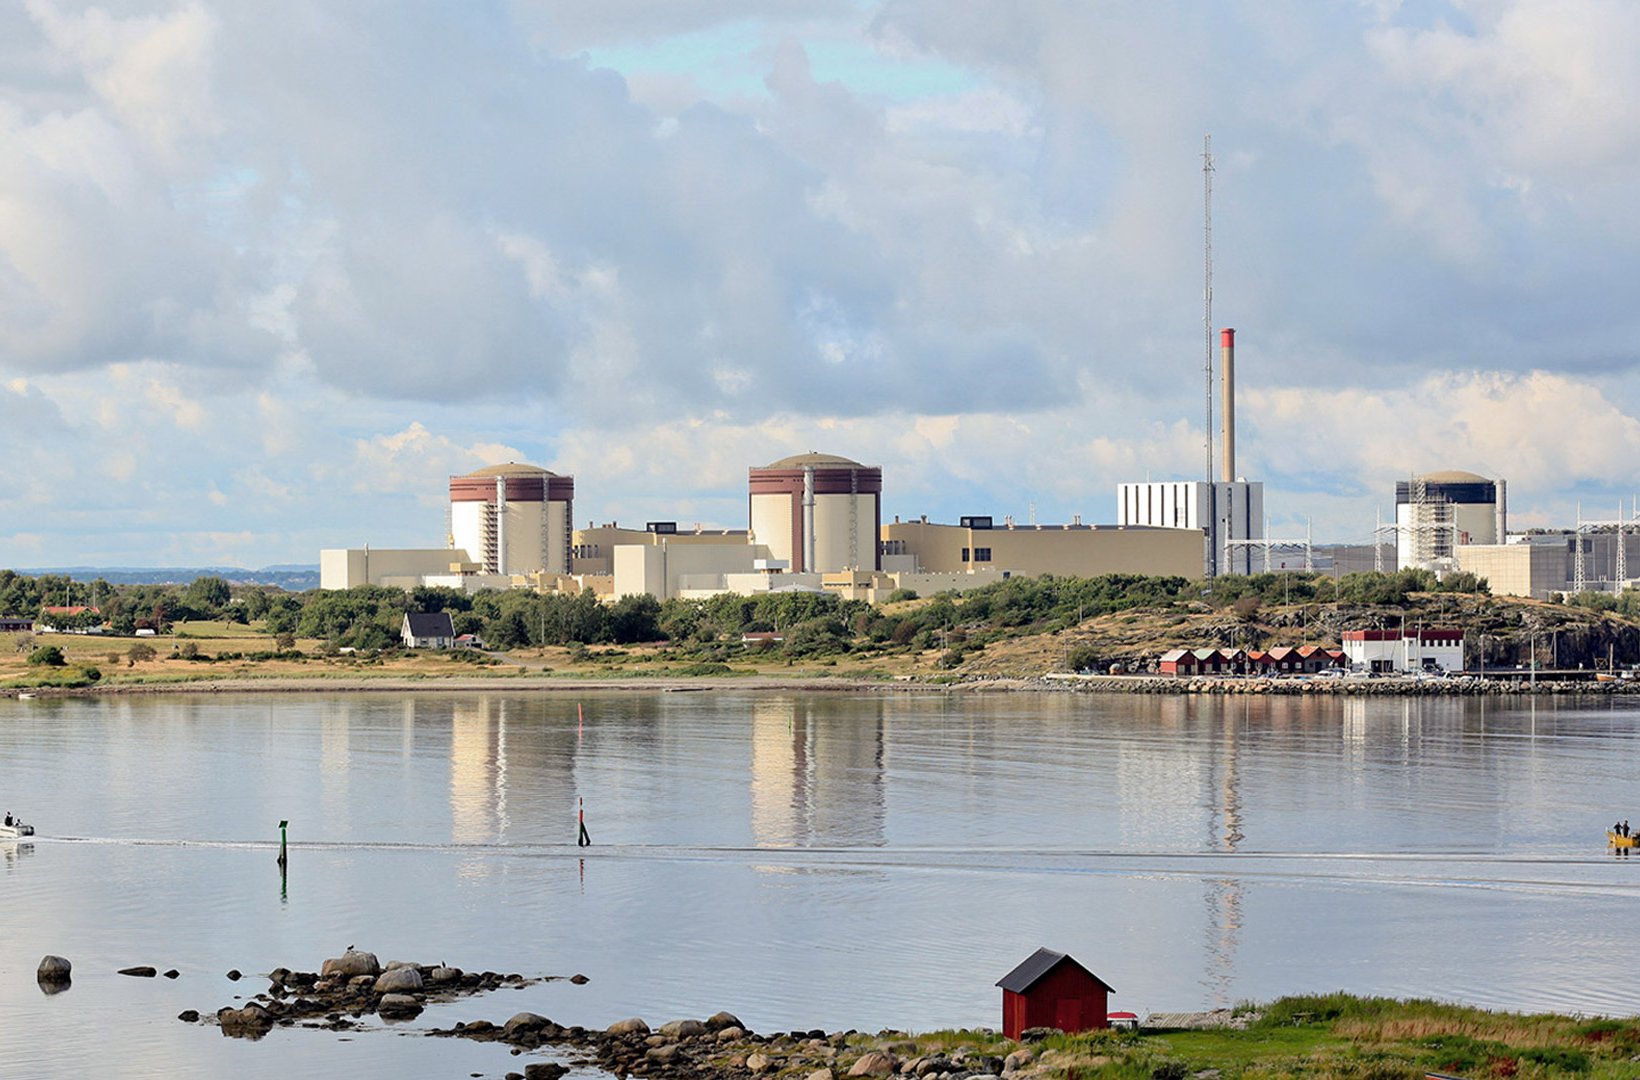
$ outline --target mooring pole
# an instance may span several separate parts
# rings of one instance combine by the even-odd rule
[[[280,820],[279,827],[281,834],[279,854],[277,858],[277,863],[282,868],[287,865],[287,836],[286,832],[288,824],[288,820]]]
[[[578,797],[578,838],[577,843],[579,847],[586,847],[592,844],[585,824],[584,807],[584,798]]]

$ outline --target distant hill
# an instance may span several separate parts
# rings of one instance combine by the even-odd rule
[[[203,576],[218,576],[233,584],[273,585],[296,593],[319,587],[319,569],[316,565],[282,564],[255,570],[238,567],[147,568],[139,567],[85,567],[16,568],[17,573],[32,576],[49,575],[65,575],[76,581],[90,582],[99,578],[113,584],[167,584],[186,585]]]

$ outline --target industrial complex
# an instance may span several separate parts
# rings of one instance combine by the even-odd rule
[[[1429,471],[1394,483],[1395,519],[1376,523],[1371,544],[1316,547],[1309,536],[1282,539],[1269,535],[1263,484],[1237,474],[1235,452],[1234,329],[1219,333],[1220,451],[1213,479],[1125,482],[1117,485],[1115,524],[1017,525],[1012,518],[975,515],[950,523],[884,517],[884,470],[840,456],[811,451],[748,469],[746,528],[680,528],[676,521],[650,521],[640,529],[611,522],[574,528],[575,480],[532,465],[507,462],[449,478],[445,547],[430,549],[326,549],[320,555],[322,588],[443,586],[469,591],[515,588],[592,594],[609,601],[638,594],[664,599],[786,591],[825,592],[875,602],[897,591],[964,591],[1016,576],[1174,575],[1195,578],[1286,570],[1467,572],[1487,580],[1494,594],[1539,597],[1590,590],[1619,591],[1631,584],[1630,557],[1640,555],[1640,513],[1595,520],[1581,518],[1574,530],[1509,533],[1505,480],[1462,471]],[[1210,354],[1208,430],[1213,431]],[[1214,439],[1207,439],[1210,471]]]
[[[433,549],[327,549],[321,553],[321,586],[333,590],[363,585],[452,587],[467,590],[514,587],[592,593],[609,600],[646,593],[659,599],[783,591],[829,592],[874,602],[901,588],[923,593],[970,589],[1014,576],[1050,573],[1085,576],[1113,573],[1200,576],[1206,536],[1202,528],[1131,525],[1019,525],[976,515],[952,524],[882,519],[882,469],[834,455],[808,452],[749,469],[747,529],[680,529],[674,521],[653,521],[638,530],[613,523],[571,529],[574,479],[520,463],[497,466],[450,478],[448,547]]]

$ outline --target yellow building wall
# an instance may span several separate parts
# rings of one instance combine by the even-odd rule
[[[881,530],[890,552],[900,551],[915,557],[919,573],[956,573],[969,570],[995,570],[1025,576],[1048,574],[1088,577],[1112,573],[1201,577],[1205,537],[1200,529],[1174,529],[1127,526],[1051,526],[981,529],[916,521],[887,523]],[[969,561],[962,560],[965,547],[970,553]]]
[[[1496,545],[1459,545],[1453,549],[1460,570],[1472,573],[1487,580],[1492,594],[1541,598],[1567,588],[1566,574],[1569,558],[1563,544],[1538,544],[1519,543]]]

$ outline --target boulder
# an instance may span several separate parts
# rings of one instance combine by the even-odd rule
[[[754,1052],[747,1057],[745,1067],[753,1074],[760,1074],[770,1069],[772,1061],[769,1056],[760,1052]]]
[[[555,1062],[533,1063],[525,1067],[524,1076],[525,1080],[557,1080],[569,1072],[569,1067]]]
[[[163,976],[168,979],[176,979],[180,976],[180,972],[176,969],[169,969],[163,973]]]
[[[665,1045],[651,1048],[646,1051],[645,1056],[646,1060],[659,1064],[669,1064],[676,1059],[680,1051],[679,1045],[675,1043],[670,1043]]]
[[[388,993],[383,996],[377,1006],[378,1014],[384,1017],[409,1017],[418,1014],[423,1008],[422,1003],[416,998],[407,994],[397,993]]]
[[[46,955],[40,962],[37,972],[37,979],[42,982],[68,982],[71,976],[71,962],[62,957],[53,955]]]
[[[1031,1049],[1023,1047],[1008,1054],[1003,1063],[1003,1070],[1004,1074],[1013,1072],[1031,1063],[1035,1059],[1035,1054]]]
[[[259,1005],[252,1003],[238,1009],[226,1006],[217,1012],[218,1021],[224,1034],[231,1037],[260,1038],[273,1026],[274,1017]]]
[[[747,1033],[743,1028],[736,1026],[731,1026],[720,1029],[717,1033],[717,1037],[720,1042],[730,1042],[742,1039],[746,1037]]]
[[[237,969],[231,969],[226,973],[226,977],[231,981],[238,981],[243,977],[242,973]]]
[[[390,960],[383,967],[384,972],[408,967],[420,967],[416,963],[408,961],[398,960]]]
[[[570,977],[569,981],[575,985],[583,985],[590,981],[588,977],[583,974],[578,973]]]
[[[509,1019],[503,1026],[504,1037],[510,1038],[528,1031],[537,1031],[552,1024],[548,1018],[531,1012],[519,1012]]]
[[[340,957],[325,960],[320,973],[322,977],[338,976],[345,979],[361,975],[377,976],[382,971],[377,958],[373,953],[355,950],[350,948]]]
[[[744,1029],[742,1022],[733,1014],[726,1011],[719,1011],[705,1021],[705,1027],[710,1030],[719,1031],[731,1027]]]
[[[457,981],[462,977],[461,969],[440,965],[433,968],[429,976],[429,981],[436,985],[441,985]]]
[[[152,978],[158,973],[155,968],[151,966],[136,966],[118,970],[118,974],[135,977]]]
[[[200,1016],[199,1011],[192,1009],[188,1009],[178,1014],[178,1019],[183,1022],[192,1023],[197,1022]]]
[[[706,1025],[697,1020],[689,1019],[680,1019],[663,1024],[658,1030],[660,1034],[680,1039],[695,1037],[705,1033],[707,1029]]]
[[[889,1076],[896,1070],[896,1062],[892,1056],[882,1051],[870,1051],[863,1055],[852,1065],[847,1074],[851,1077],[872,1076]]]
[[[805,1080],[834,1080],[834,1074],[830,1068],[819,1068],[808,1074]]]
[[[374,980],[373,989],[379,993],[409,993],[423,991],[424,985],[420,971],[415,966],[405,967],[390,967],[384,971]]]
[[[611,1025],[606,1029],[606,1033],[612,1035],[645,1034],[650,1031],[648,1024],[640,1018],[635,1018],[619,1021]]]

